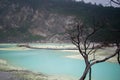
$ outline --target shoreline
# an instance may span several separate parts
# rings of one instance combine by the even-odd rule
[[[103,59],[103,58],[107,57],[113,53],[114,52],[113,48],[107,48],[103,50],[102,49],[98,50],[95,55],[96,55],[96,59],[99,60]],[[67,58],[70,58],[75,59],[84,60],[82,56],[82,54],[81,56],[78,50],[64,50],[62,51],[72,52],[73,54],[73,55],[64,56]],[[117,56],[116,56],[112,58],[110,58],[110,59],[105,62],[108,62],[117,63]],[[93,55],[89,55],[90,59],[93,59]],[[74,54],[74,53],[75,53],[76,54]]]
[[[62,76],[58,75],[49,75],[43,74],[39,72],[35,72],[28,70],[26,70],[22,68],[15,67],[9,64],[9,62],[8,64],[6,60],[0,59],[0,79],[3,80],[77,80],[72,77],[63,75]]]
[[[50,75],[46,75],[41,73],[37,73],[27,70],[26,70],[22,68],[15,67],[11,65],[5,60],[0,59],[0,77],[2,80],[6,80],[7,77],[8,79],[7,80],[17,80],[15,79],[19,80],[23,79],[24,80],[32,80],[32,79],[36,80],[40,79],[38,80],[77,80],[75,79],[69,78],[68,76],[64,76]],[[81,57],[78,51],[78,50],[73,49],[69,49],[68,48],[71,48],[71,45],[65,45],[67,44],[63,45],[64,44],[60,45],[54,45],[48,44],[50,45],[44,44],[46,45],[37,45],[39,48],[46,49],[50,48],[50,50],[58,50],[66,52],[65,51],[71,52],[74,54],[66,56],[63,56],[67,58],[78,59],[83,60],[82,55]],[[97,52],[97,54],[96,58],[101,59],[106,56],[108,56],[109,53],[110,55],[113,51],[113,48],[106,48],[106,50],[105,48],[103,52],[102,49]],[[22,47],[13,46],[13,47],[4,48],[0,48],[0,50],[31,50],[30,48]],[[115,63],[117,62],[115,57],[111,59],[106,62],[111,62]],[[74,48],[73,44],[72,47],[72,48]],[[91,58],[93,57],[91,54]],[[33,47],[35,46],[36,48],[35,44]],[[65,49],[64,49],[62,48],[67,48]],[[2,45],[4,45],[3,43]],[[7,45],[6,43],[5,45]],[[68,49],[68,50],[66,50],[66,49]]]
[[[0,79],[5,80],[27,80],[31,79],[29,80],[36,79],[34,80],[40,79],[45,80],[49,77],[41,73],[35,73],[31,71],[27,70],[24,69],[19,67],[15,67],[9,64],[6,60],[0,59]]]
[[[73,45],[69,45],[61,44],[57,45],[59,44],[55,45],[50,45],[50,43],[47,44],[46,42],[46,45],[39,44],[39,47],[38,45],[26,44],[18,44],[17,47],[23,47],[31,49],[40,49],[53,50],[77,50],[77,48]]]
[[[0,48],[0,50],[25,50],[38,49],[53,50],[58,50],[66,52],[67,50],[67,52],[71,52],[74,54],[72,55],[64,56],[67,58],[78,59],[83,60],[83,58],[79,53],[79,52],[76,47],[75,45],[71,44],[64,44],[54,43],[56,44],[52,43],[44,43],[46,44],[42,43],[38,43],[40,44],[34,43],[28,44],[28,45],[23,43],[19,44],[19,45],[15,43],[13,45],[16,45],[14,47],[6,48]],[[109,47],[111,48],[108,47],[104,49],[101,49],[97,50],[96,54],[97,52],[96,57],[97,59],[101,59],[110,55],[108,54],[112,54],[114,51],[114,47]],[[107,61],[108,62],[115,62],[116,64],[117,61],[116,56],[112,58]],[[1,45],[10,45],[12,44],[0,44]],[[94,57],[92,56],[94,55],[90,55],[90,58]]]
[[[0,48],[0,50],[25,50],[36,49],[40,49],[53,50],[76,50],[76,47],[72,44],[65,44],[61,43],[63,44],[55,43],[56,44],[52,43],[44,43],[46,44],[41,43],[37,44],[38,43],[30,43],[32,44],[22,43],[18,44],[16,43],[11,44],[14,45],[14,46],[6,48],[2,47],[4,48]],[[0,44],[0,46],[3,45],[1,46],[5,45],[3,46],[12,45],[9,43],[10,44],[5,43],[1,43],[3,44]]]

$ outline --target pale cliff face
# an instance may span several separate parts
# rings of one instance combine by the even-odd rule
[[[52,13],[44,9],[45,10],[38,9],[34,9],[30,7],[25,5],[26,6],[21,6],[18,4],[14,4],[14,3],[9,5],[1,3],[2,5],[0,6],[1,10],[2,8],[6,8],[8,9],[4,9],[2,13],[1,11],[0,18],[0,22],[1,20],[0,26],[0,30],[2,31],[1,35],[3,35],[3,38],[0,38],[0,42],[25,42],[29,41],[36,42],[64,42],[64,36],[66,36],[62,33],[65,33],[65,27],[73,20],[74,16],[68,16],[60,14],[54,13]],[[37,38],[38,36],[40,38]],[[33,39],[35,39],[36,37],[36,40]],[[28,40],[31,39],[33,40]]]
[[[113,29],[113,27],[119,29],[120,18],[120,12],[119,8],[109,7],[104,7],[100,5],[100,6],[90,4],[89,2],[88,4],[81,2],[76,2],[73,0],[0,0],[0,42],[69,42],[65,33],[66,30],[64,29],[68,28],[69,24],[74,23],[74,18],[77,18],[88,26],[91,27],[94,21],[96,22],[103,21],[108,18],[109,19],[107,24],[110,23],[110,25]],[[105,26],[103,26],[107,28],[109,25]],[[93,19],[94,17],[95,19],[95,20]]]

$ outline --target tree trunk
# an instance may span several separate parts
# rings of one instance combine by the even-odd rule
[[[86,77],[90,69],[90,76],[91,74],[91,66],[89,65],[87,65],[83,73],[83,74],[79,80],[85,80]],[[89,80],[91,80],[90,78]]]
[[[89,80],[91,80],[92,68],[90,68],[89,73]]]

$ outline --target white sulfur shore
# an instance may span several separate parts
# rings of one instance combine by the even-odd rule
[[[71,55],[69,56],[64,56],[67,58],[78,59],[83,60],[83,57],[80,55]],[[117,61],[116,57],[109,59],[108,62],[117,62]],[[106,57],[104,56],[96,56],[97,61],[98,60],[100,60]],[[90,56],[91,60],[93,56]]]
[[[40,48],[45,48],[58,49],[65,49],[72,48],[70,49],[75,48],[77,47],[72,44],[61,44],[49,43],[44,43],[46,44],[41,43],[39,44],[29,44],[30,46]]]
[[[44,48],[48,49],[46,48],[57,49],[74,49],[77,47],[75,45],[71,44],[61,44],[47,43],[41,43],[35,44],[37,43],[33,43],[29,44],[26,44],[31,46],[34,47],[40,48]],[[108,56],[113,53],[114,53],[114,47],[110,47],[112,48],[99,49],[96,53],[98,53],[96,55],[96,59],[100,59],[99,60],[104,58]],[[72,55],[65,56],[66,58],[79,59],[83,60],[83,58],[80,54],[78,50],[60,50],[65,52],[68,51],[66,52],[71,52],[74,54]],[[30,48],[22,47],[17,47],[17,45],[18,44],[14,44],[12,45],[16,45],[16,46],[7,48],[0,48],[0,50],[30,50]],[[110,62],[117,62],[116,57],[114,57],[108,60]],[[90,55],[90,59],[94,58],[93,57],[93,55]],[[11,45],[9,44],[0,44],[1,45]],[[24,42],[23,44],[25,44]]]
[[[46,75],[41,73],[37,73],[23,69],[22,68],[14,67],[13,66],[8,64],[7,61],[0,59],[0,80],[78,80],[72,77],[63,75],[64,76],[54,75]]]
[[[94,57],[98,60],[104,59],[104,58],[109,56],[109,55],[113,54],[115,50],[114,51],[114,47],[112,48],[107,48],[98,50],[95,55],[97,57]],[[83,60],[82,54],[81,56],[78,50],[64,50],[62,51],[72,52],[73,54],[73,55],[64,56],[67,58],[78,59]],[[110,62],[117,62],[117,56],[116,56],[112,58],[106,61]],[[90,60],[93,59],[93,55],[89,55],[89,58]],[[75,53],[76,54],[74,54],[74,53]]]
[[[29,48],[23,47],[17,47],[17,44],[13,43],[13,44],[1,43],[0,46],[6,46],[13,45],[9,47],[0,47],[0,50],[10,50],[8,51],[17,50],[29,50]]]
[[[77,47],[75,45],[71,44],[61,44],[47,43],[37,43],[39,44],[35,43],[30,43],[32,44],[26,44],[31,46],[34,47],[40,48],[44,48],[48,49],[46,48],[57,49],[74,49]],[[96,60],[97,58],[99,60],[104,58],[108,56],[113,53],[114,53],[114,51],[115,47],[113,47],[109,48],[101,49],[97,50],[96,54],[97,52],[96,56]],[[74,54],[72,55],[65,56],[66,58],[79,59],[83,60],[83,58],[80,54],[78,50],[60,50],[65,52],[68,51],[66,52],[71,52]],[[16,46],[7,48],[0,48],[0,50],[30,50],[30,48],[22,47],[17,47],[17,45],[18,44],[13,44],[11,45],[16,45]],[[116,57],[114,57],[108,60],[110,62],[117,62]],[[90,57],[91,60],[93,57],[93,55],[88,56]],[[1,45],[9,45],[11,44],[0,44]],[[23,44],[25,44],[24,42]]]
[[[13,47],[9,48],[0,48],[0,50],[29,50],[29,48],[21,47],[22,48],[18,47]]]
[[[0,79],[3,80],[32,80],[32,77],[35,80],[39,80],[37,79],[42,80],[78,80],[73,78],[72,78],[68,76],[62,76],[52,75],[54,76],[50,75],[50,76],[37,73],[34,73],[30,71],[27,71],[22,68],[15,67],[8,64],[7,61],[0,59]],[[51,48],[55,49],[68,48],[75,48],[75,46],[71,44],[67,45],[68,44],[54,44],[56,45],[52,44],[35,44],[37,45],[33,45],[31,46],[42,48]],[[106,57],[111,54],[114,53],[114,47],[110,48],[107,48],[98,50],[96,53],[97,53],[96,55],[96,59],[104,59],[102,58]],[[78,50],[60,50],[63,51],[71,52],[74,54],[66,56],[64,57],[68,58],[77,59],[83,60],[83,58],[80,54]],[[23,47],[19,47],[15,46],[14,47],[4,48],[0,48],[0,50],[30,50],[30,48]],[[107,61],[112,62],[117,62],[116,57],[112,58]],[[90,55],[91,60],[93,57],[93,55]],[[1,44],[4,45],[9,45],[7,44]]]
[[[29,50],[34,48],[35,49],[36,48],[39,49],[40,47],[41,49],[75,49],[76,48],[73,44],[38,43],[37,45],[36,43],[30,43],[30,44],[27,44],[27,43],[20,43],[20,44],[15,44],[15,43],[14,44],[5,44],[5,43],[4,44],[0,44],[0,46],[9,46],[9,45],[15,45],[11,47],[6,47],[5,48],[3,47],[3,48],[0,48],[0,50]],[[30,47],[27,47],[27,46],[30,46]],[[30,48],[30,47],[32,47]],[[22,45],[22,46],[21,46]],[[19,47],[18,47],[19,46]]]

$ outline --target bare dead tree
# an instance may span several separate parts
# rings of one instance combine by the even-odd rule
[[[108,0],[109,3],[112,7],[112,3],[119,5],[120,5],[120,0]],[[84,2],[84,0],[80,0],[83,2]],[[98,0],[96,0],[96,1],[97,1]],[[105,0],[103,0],[103,1],[104,1]]]
[[[120,5],[120,0],[110,0],[110,4],[114,3],[118,5]]]
[[[86,25],[79,21],[80,22],[77,22],[73,24],[67,29],[67,31],[73,44],[78,48],[80,54],[83,58],[85,62],[85,69],[82,75],[79,80],[85,80],[87,74],[89,73],[89,80],[91,80],[92,66],[95,64],[107,61],[109,59],[117,55],[118,54],[119,56],[120,52],[120,43],[116,43],[116,47],[115,52],[107,57],[104,58],[100,60],[97,60],[95,55],[97,50],[100,49],[101,49],[102,46],[97,46],[96,48],[95,42],[91,41],[90,39],[93,35],[97,34],[95,33],[101,29],[102,28],[97,27],[99,28],[96,28],[97,24],[94,24],[93,27],[90,28]],[[93,58],[90,57],[90,55],[92,55],[93,53]],[[120,62],[119,60],[117,61]],[[119,57],[117,58],[119,59]]]

